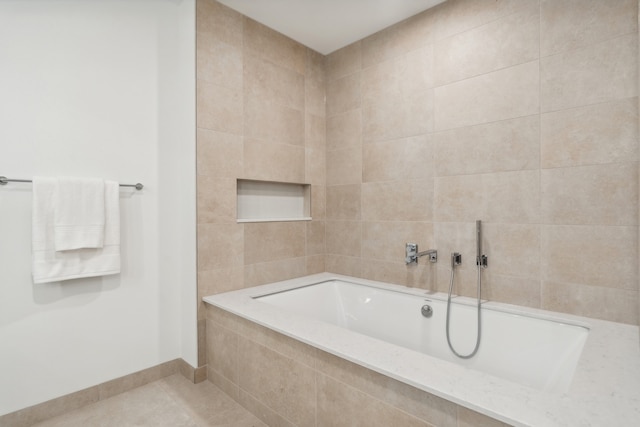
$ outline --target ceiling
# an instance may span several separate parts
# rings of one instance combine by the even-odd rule
[[[217,0],[229,7],[325,55],[436,5],[445,0]]]

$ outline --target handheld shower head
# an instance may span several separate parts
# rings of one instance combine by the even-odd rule
[[[476,261],[477,265],[483,268],[487,268],[488,264],[487,262],[487,258],[482,252],[482,233],[481,220],[476,220],[476,238],[477,254]]]

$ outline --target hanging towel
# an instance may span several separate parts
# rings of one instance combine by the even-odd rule
[[[54,205],[54,238],[56,251],[61,251],[85,248],[103,248],[104,240],[105,216],[105,187],[104,180],[95,178],[78,178],[60,177],[57,181],[53,199]]]
[[[117,182],[105,181],[104,195],[105,213],[104,239],[102,248],[88,248],[60,251],[56,251],[54,239],[54,196],[57,184],[57,179],[53,178],[33,177],[32,253],[32,271],[34,283],[46,283],[77,278],[116,274],[120,272],[120,224],[119,201],[119,187]]]

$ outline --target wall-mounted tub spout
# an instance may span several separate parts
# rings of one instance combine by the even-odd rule
[[[433,263],[437,263],[437,250],[431,249],[421,252],[418,251],[418,244],[414,243],[406,243],[405,252],[406,252],[405,261],[406,265],[413,263],[418,263],[418,259],[423,256],[429,256],[429,261]]]

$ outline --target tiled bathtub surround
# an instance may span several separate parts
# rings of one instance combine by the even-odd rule
[[[463,264],[458,270],[455,293],[475,296],[474,220],[484,220],[484,248],[491,266],[484,272],[483,295],[492,300],[627,323],[638,324],[638,220],[638,2],[634,0],[451,0],[326,56],[322,56],[212,0],[197,1],[198,86],[198,282],[199,296],[325,271],[437,290],[447,290],[449,281],[448,254],[455,250],[463,253]],[[312,223],[235,224],[235,181],[238,177],[312,183]],[[442,262],[407,267],[402,260],[405,241],[439,249]],[[199,319],[200,363],[204,364],[204,316],[201,304]]]
[[[455,250],[463,253],[463,264],[459,269],[455,292],[475,296],[474,221],[481,218],[484,224],[484,247],[490,266],[484,273],[484,296],[493,300],[634,324],[638,323],[638,8],[637,0],[526,0],[504,1],[452,0],[327,56],[327,172],[326,271],[445,291],[449,281],[448,254]],[[408,267],[403,264],[403,243],[412,240],[441,252],[441,263]],[[349,244],[333,244],[331,236],[348,236]]]
[[[324,352],[212,306],[207,306],[208,377],[211,381],[269,425],[286,427],[307,426],[399,425],[420,427],[439,426],[461,427],[472,426],[501,427],[507,425],[475,412]]]
[[[483,296],[491,300],[638,325],[640,306],[639,290],[638,127],[638,0],[451,0],[324,57],[211,0],[198,0],[198,289],[201,296],[324,271],[442,291],[448,289],[450,273],[447,260],[451,251],[463,252],[463,262],[456,275],[455,293],[475,297],[474,220],[483,219],[484,248],[490,267],[484,271]],[[336,374],[339,363],[330,356],[238,319],[211,312],[207,321],[203,303],[199,304],[200,363],[209,362],[209,378],[271,425],[310,424],[315,410],[317,425],[340,425],[332,408],[339,408],[349,426],[353,407],[368,405],[381,409],[375,416],[382,424],[421,425],[492,425],[493,421],[441,399],[416,397],[415,390],[349,364]],[[304,224],[235,224],[234,183],[237,178],[311,182],[313,222]],[[440,263],[405,266],[403,248],[407,240],[440,250]],[[272,360],[273,375],[260,367],[263,359]],[[309,386],[317,393],[315,400],[305,393]],[[350,371],[360,371],[360,379],[351,378]],[[296,404],[284,403],[294,394]]]
[[[224,294],[207,297],[208,369],[209,379],[270,425],[299,426],[405,425],[454,427],[464,425],[485,426],[503,425],[487,416],[516,426],[579,426],[636,425],[640,419],[640,391],[637,386],[640,373],[640,349],[637,342],[638,327],[570,315],[560,315],[526,307],[517,308],[517,316],[530,316],[562,323],[589,325],[589,332],[571,383],[566,392],[537,389],[519,384],[517,379],[505,380],[482,371],[481,363],[456,363],[410,350],[339,326],[313,315],[340,312],[342,308],[327,306],[308,314],[293,302],[296,298],[285,293],[273,297],[284,297],[278,304],[253,298],[334,279],[397,291],[399,286],[323,273]],[[369,293],[373,298],[363,311],[372,314],[373,306],[384,309],[374,301],[384,290]],[[361,331],[374,326],[378,320],[362,325],[367,321],[359,317],[352,326]],[[520,363],[537,365],[536,356],[529,355],[520,357]],[[485,310],[509,309],[500,303],[488,302]],[[447,348],[443,333],[430,346]],[[424,290],[407,290],[417,297],[418,305],[424,294]],[[484,344],[491,346],[491,334],[486,334]],[[391,333],[387,330],[373,332],[372,336]],[[549,370],[550,366],[542,362],[538,368]],[[431,298],[446,300],[444,293]],[[530,339],[536,334],[522,329]],[[336,314],[328,318],[339,319],[344,313]],[[283,299],[294,305],[286,309]],[[346,308],[351,315],[359,310]],[[304,304],[308,294],[298,301]],[[418,324],[423,318],[416,312]],[[330,304],[329,299],[322,299],[324,304]],[[483,415],[463,408],[471,408]]]

